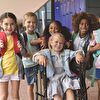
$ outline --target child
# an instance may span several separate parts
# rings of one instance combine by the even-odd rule
[[[8,91],[9,81],[11,81],[11,85],[12,85],[11,89],[12,99],[15,100],[19,100],[19,93],[20,79],[24,78],[23,77],[23,69],[22,71],[23,67],[21,57],[21,53],[23,54],[26,52],[22,52],[24,49],[22,47],[21,41],[18,40],[19,38],[18,34],[16,29],[17,29],[17,21],[16,17],[13,13],[7,12],[3,14],[2,14],[0,18],[1,22],[1,26],[3,30],[4,31],[0,32],[0,100],[7,100],[8,96]]]
[[[76,62],[79,63],[83,62],[84,59],[82,51],[73,51],[66,49],[64,49],[64,45],[65,41],[64,36],[60,33],[56,33],[50,37],[49,42],[49,49],[46,49],[42,50],[39,52],[33,55],[33,61],[38,62],[38,58],[41,54],[47,57],[48,59],[48,63],[46,67],[47,69],[47,79],[48,77],[50,81],[49,81],[48,85],[47,94],[49,99],[52,100],[50,99],[54,98],[54,100],[63,100],[63,96],[65,92],[66,98],[66,100],[75,100],[74,97],[74,95],[73,90],[78,89],[80,88],[79,83],[79,82],[78,78],[74,77],[69,68],[69,61],[74,57],[76,58]]]
[[[90,48],[96,46],[97,43],[100,43],[100,32],[99,34],[100,29],[99,29],[95,31],[94,30],[91,38],[90,40],[89,47]],[[100,50],[96,50],[98,51],[94,51],[96,52],[94,53],[97,58],[100,54]],[[96,65],[97,67],[99,63],[100,66],[99,62],[98,61]]]
[[[97,21],[98,23],[97,19],[94,14],[92,14],[84,12],[79,12],[81,13],[78,13],[74,15],[72,20],[74,32],[72,36],[73,44],[73,50],[78,50],[80,49],[84,51],[85,53],[85,63],[83,64],[84,68],[84,74],[83,74],[79,75],[85,78],[82,79],[82,77],[80,81],[82,81],[83,86],[79,91],[81,91],[82,88],[82,90],[83,92],[86,91],[86,88],[85,75],[84,75],[86,72],[86,75],[88,78],[92,76],[91,74],[93,74],[92,72],[90,75],[90,70],[92,69],[93,65],[93,61],[92,52],[91,54],[89,50],[88,52],[89,39],[90,41],[92,31],[96,29],[97,27]],[[93,77],[91,81],[91,86],[93,85],[94,77]],[[86,95],[84,95],[84,98],[87,98],[87,93],[85,92]],[[78,92],[82,94],[83,94],[82,92]],[[74,68],[76,68],[75,66]]]
[[[90,41],[89,47],[89,51],[93,52],[94,62],[94,64],[96,68],[95,72],[96,70],[95,75],[95,76],[98,86],[98,100],[100,99],[100,28],[97,30],[93,31],[92,38]]]
[[[35,97],[33,91],[33,85],[36,80],[36,77],[38,66],[37,64],[33,62],[31,58],[33,54],[41,49],[42,46],[42,48],[45,47],[44,44],[43,39],[39,37],[39,33],[36,32],[37,20],[37,16],[32,12],[27,12],[24,16],[23,21],[23,25],[25,29],[25,33],[24,31],[23,36],[26,35],[27,40],[25,44],[26,44],[27,50],[28,52],[25,58],[24,56],[22,60],[23,60],[23,61],[25,72],[26,77],[28,85],[27,87],[28,99],[29,100],[34,100]]]
[[[55,20],[50,23],[49,25],[46,26],[46,28],[45,28],[43,33],[45,37],[47,42],[49,40],[49,38],[52,35],[58,32],[58,33],[64,33],[63,35],[66,37],[66,46],[67,46],[67,48],[70,48],[71,44],[70,41],[69,41],[70,39],[69,38],[70,36],[69,35],[71,34],[68,31],[66,32],[67,29],[65,27],[62,27],[62,24],[59,21]],[[62,31],[65,31],[65,32]],[[65,32],[66,32],[66,33]]]

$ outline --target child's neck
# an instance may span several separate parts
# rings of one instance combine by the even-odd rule
[[[56,52],[58,51],[51,50],[51,52],[53,52],[55,54],[60,55],[62,53],[60,52]]]
[[[84,34],[79,34],[80,38],[83,38],[87,35],[83,33]]]
[[[28,30],[25,31],[26,33],[32,35],[30,34],[34,34],[34,31],[26,31]]]

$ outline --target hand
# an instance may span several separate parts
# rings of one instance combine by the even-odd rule
[[[66,41],[66,43],[65,43],[68,49],[69,48],[70,48],[72,44],[71,41]]]
[[[24,55],[24,57],[28,57],[32,58],[32,54],[28,52]]]
[[[42,55],[38,55],[37,60],[38,58],[38,64],[45,66],[47,65],[48,61],[47,57],[46,57]]]
[[[22,49],[22,46],[20,42],[21,41],[17,41],[17,45],[21,52]]]
[[[76,57],[76,61],[78,64],[82,64],[80,63],[84,62],[85,58],[85,55],[81,53],[77,53],[75,59]]]
[[[41,46],[41,49],[45,49],[47,47],[46,42],[42,42],[40,46]]]
[[[41,37],[41,45],[40,43],[41,49],[43,49],[47,47],[46,45],[46,42],[45,37]]]
[[[97,43],[96,45],[92,47],[93,46],[89,47],[89,51],[92,53],[98,50],[100,50],[100,43]]]
[[[4,46],[3,42],[0,38],[0,48],[3,48]]]

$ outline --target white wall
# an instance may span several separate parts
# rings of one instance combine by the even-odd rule
[[[23,15],[27,12],[31,11],[34,12],[42,6],[42,5],[48,1],[49,0],[0,0],[0,15],[5,12],[13,12],[19,20],[22,19]]]

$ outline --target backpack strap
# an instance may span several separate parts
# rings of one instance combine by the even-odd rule
[[[24,39],[25,43],[26,46],[28,40],[27,35],[27,33],[25,32],[23,32],[21,33]],[[35,32],[38,38],[40,37],[39,33],[37,32]]]
[[[87,40],[84,45],[83,50],[85,53],[86,55],[88,46],[89,45],[90,35],[89,35]]]
[[[21,33],[24,39],[25,45],[27,44],[28,38],[27,39],[27,34],[28,33],[24,32],[22,33]]]
[[[40,38],[40,36],[38,32],[35,32],[38,38]]]
[[[78,33],[73,33],[71,38],[72,40],[73,41],[74,41]]]

